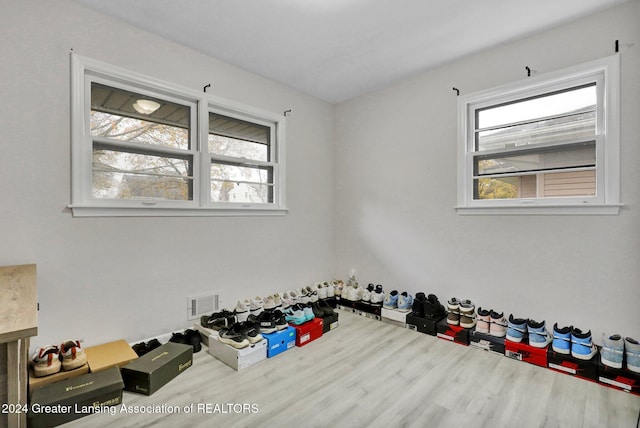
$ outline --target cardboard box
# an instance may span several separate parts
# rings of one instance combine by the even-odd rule
[[[503,355],[505,354],[505,337],[498,337],[485,333],[479,332],[474,329],[469,332],[469,344],[475,348],[497,353]]]
[[[505,356],[514,359],[547,368],[547,349],[549,345],[544,348],[539,348],[533,347],[526,343],[522,342],[513,342],[509,340],[505,340]]]
[[[122,404],[123,379],[117,366],[97,372],[86,374],[66,379],[44,386],[33,391],[28,418],[28,423],[31,428],[52,427],[95,413],[109,412],[109,407]]]
[[[289,326],[284,330],[275,332],[271,334],[263,334],[263,336],[267,342],[267,358],[271,358],[282,353],[295,346],[296,334],[296,329],[290,326]]]
[[[192,365],[193,346],[189,345],[169,342],[151,351],[134,361],[128,364],[121,369],[126,390],[147,395],[151,395]]]
[[[624,367],[621,369],[612,368],[602,363],[600,357],[597,358],[598,368],[598,382],[603,385],[609,387],[631,393],[636,395],[640,395],[640,373],[636,373],[629,370]]]
[[[122,367],[134,360],[138,358],[138,356],[128,343],[123,339],[108,343],[87,348],[85,350],[90,371],[95,372],[116,366]]]
[[[37,389],[49,384],[67,379],[68,379],[86,374],[89,372],[89,368],[88,364],[84,364],[84,365],[73,370],[66,371],[62,370],[59,372],[51,375],[40,377],[35,377],[34,373],[32,368],[29,368],[29,378],[28,380],[29,396]]]
[[[198,323],[194,324],[194,330],[195,330],[199,332],[201,337],[201,341],[204,345],[208,347],[209,345],[209,339],[211,336],[216,337],[218,337],[219,333],[218,331],[204,327],[200,324]]]
[[[219,360],[236,370],[245,369],[267,358],[267,340],[262,340],[245,348],[237,349],[219,341],[217,337],[210,337],[209,342],[209,353]]]
[[[437,333],[437,337],[446,340],[463,345],[468,346],[469,344],[469,330],[459,326],[447,324],[446,316],[436,324]]]
[[[315,318],[301,325],[292,325],[296,330],[296,346],[301,347],[306,345],[317,339],[322,336],[323,332],[323,320],[320,318]]]
[[[381,308],[381,321],[398,326],[404,328],[406,327],[406,316],[411,312],[401,312],[395,309],[391,309]]]
[[[583,360],[575,358],[570,354],[556,353],[550,345],[547,352],[547,364],[550,369],[583,379],[598,382],[598,362],[600,357],[598,352],[591,360]]]
[[[406,328],[430,335],[435,336],[437,335],[437,324],[442,318],[437,319],[433,320],[425,318],[419,317],[411,313],[409,313],[406,318]]]
[[[325,316],[323,319],[323,334],[325,334],[330,331],[338,327],[338,313],[334,313],[333,315],[329,316]]]

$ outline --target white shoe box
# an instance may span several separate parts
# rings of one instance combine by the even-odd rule
[[[237,349],[219,341],[217,336],[209,336],[209,353],[213,356],[236,370],[244,369],[253,365],[267,358],[267,340],[262,340],[245,348]]]
[[[194,325],[194,329],[200,333],[201,338],[201,342],[208,347],[209,345],[209,338],[213,336],[214,337],[218,337],[218,331],[204,327],[201,324],[197,323],[195,324]]]
[[[406,316],[412,312],[401,312],[397,310],[393,310],[384,308],[382,308],[381,313],[381,321],[398,326],[406,329]]]

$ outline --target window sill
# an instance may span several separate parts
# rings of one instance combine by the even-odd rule
[[[456,206],[455,209],[459,215],[619,215],[620,210],[624,204],[594,204],[584,205],[529,205],[491,206],[487,205],[479,206]]]
[[[288,214],[288,209],[283,208],[246,207],[240,208],[235,207],[221,208],[187,208],[165,207],[120,207],[77,205],[70,205],[73,217],[221,217],[225,216],[229,217],[236,216],[282,216]]]

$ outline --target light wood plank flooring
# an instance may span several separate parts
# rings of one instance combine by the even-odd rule
[[[237,372],[211,356],[206,349],[194,355],[194,365],[150,397],[127,392],[123,396],[124,404],[138,406],[159,405],[184,407],[192,404],[255,404],[257,413],[173,414],[98,414],[85,417],[64,426],[73,427],[273,427],[545,427],[635,427],[640,409],[640,397],[498,355],[448,342],[438,338],[340,311],[339,327],[306,346],[289,350],[282,354]]]

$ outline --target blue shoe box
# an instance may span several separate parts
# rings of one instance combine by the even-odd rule
[[[295,346],[296,336],[296,329],[288,325],[286,329],[269,334],[263,334],[263,336],[267,342],[267,358],[271,358],[282,353]]]
[[[479,332],[474,329],[469,332],[469,341],[470,346],[487,351],[494,352],[505,356],[505,337],[498,337],[485,333]]]
[[[569,354],[556,353],[551,346],[549,346],[547,354],[547,360],[548,368],[566,374],[579,378],[596,382],[598,381],[598,362],[600,358],[598,353],[589,360],[584,360],[578,359]]]

